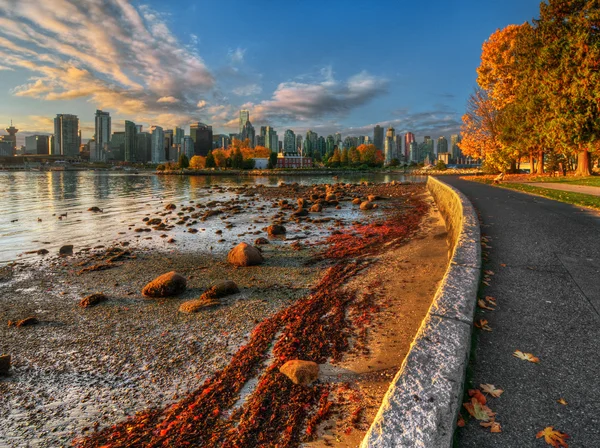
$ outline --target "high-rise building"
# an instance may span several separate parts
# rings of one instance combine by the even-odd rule
[[[322,136],[318,136],[317,140],[316,153],[317,153],[321,156],[325,155],[327,150],[327,146],[326,139]],[[317,154],[312,154],[315,155]]]
[[[15,151],[13,147],[13,142],[9,140],[5,140],[2,138],[0,138],[0,156],[5,157],[12,157],[15,155]]]
[[[212,148],[213,137],[212,126],[199,122],[190,125],[190,136],[194,142],[194,155],[206,156]]]
[[[396,147],[395,130],[393,127],[389,127],[386,132],[386,136],[384,144],[384,150],[385,162],[389,164],[396,156]]]
[[[301,135],[299,133],[296,137],[296,152],[299,153],[302,151],[302,142],[303,140]]]
[[[49,136],[45,135],[33,135],[25,137],[26,149],[26,154],[49,154],[49,146],[50,142],[49,140]]]
[[[342,140],[342,138],[341,133],[337,132],[339,133],[335,133],[335,141],[334,146],[341,146]]]
[[[125,161],[125,134],[124,130],[119,132],[113,132],[110,142],[108,146],[109,150],[106,156],[107,160],[121,161]]]
[[[460,136],[459,134],[454,134],[452,135],[451,136],[451,159],[455,160],[461,157],[462,155],[459,145],[460,141],[461,141]]]
[[[151,162],[157,164],[166,161],[164,150],[164,132],[162,127],[158,126],[150,126],[151,138]]]
[[[179,127],[175,127],[173,137],[173,144],[176,145],[181,145],[183,140],[184,135],[184,131],[183,129]]]
[[[100,110],[96,110],[95,117],[95,134],[94,138],[96,145],[95,155],[90,154],[91,161],[101,161],[105,159],[101,156],[110,142],[111,134],[111,120],[110,113]]]
[[[286,155],[289,154],[295,154],[297,151],[296,141],[296,137],[293,131],[289,129],[287,130],[286,130],[284,134],[283,151]]]
[[[241,135],[246,124],[249,120],[249,111],[247,110],[240,110],[239,115],[239,134]]]
[[[182,140],[182,153],[186,155],[190,161],[194,154],[194,143],[191,137],[192,136],[184,136]]]
[[[412,158],[411,151],[411,143],[415,142],[416,141],[415,136],[412,132],[407,132],[404,137],[404,141],[405,157],[407,160],[411,161],[415,160]]]
[[[336,146],[336,144],[334,136],[330,135],[327,136],[326,145],[325,154],[331,153],[332,154],[334,150],[334,146]]]
[[[171,129],[165,129],[164,132],[164,144],[165,156],[165,160],[170,161],[174,161],[176,158],[176,156],[172,150],[174,139],[174,131]]]
[[[137,162],[137,149],[138,145],[137,134],[137,129],[135,123],[125,120],[125,134],[124,161],[129,162]]]
[[[3,141],[8,141],[12,143],[12,146],[13,152],[16,151],[17,146],[16,143],[16,134],[19,130],[14,127],[11,119],[11,123],[9,127],[5,129],[8,134],[7,136],[3,136]]]
[[[443,136],[440,136],[437,141],[437,154],[443,153],[447,153],[448,151],[448,143],[447,139]]]
[[[242,141],[247,140],[248,138],[250,147],[253,148],[255,145],[255,130],[253,126],[249,120],[247,120],[242,130],[241,137]]]
[[[424,143],[426,151],[429,156],[430,161],[434,159],[434,143],[433,139],[429,136],[424,136]]]
[[[265,147],[269,149],[270,149],[271,152],[278,152],[279,145],[278,142],[278,137],[276,131],[270,126],[266,126],[265,129]]]
[[[54,150],[57,155],[76,156],[79,154],[79,146],[80,142],[79,129],[79,120],[76,115],[66,114],[58,114],[54,120],[54,137]]]
[[[419,161],[419,146],[417,142],[412,140],[409,144],[409,160],[412,162],[418,163]]]
[[[376,125],[374,128],[374,136],[373,140],[374,144],[377,149],[382,150],[384,149],[384,133],[383,129],[380,125]]]
[[[142,132],[140,127],[136,126],[137,134],[137,154],[136,158],[137,162],[143,163],[147,163],[152,161],[152,135],[148,132]]]
[[[402,145],[403,137],[399,134],[398,133],[395,137],[395,143],[396,153],[394,157],[395,158],[399,160],[399,161],[404,158],[404,154],[402,150]]]

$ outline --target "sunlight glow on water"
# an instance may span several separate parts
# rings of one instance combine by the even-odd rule
[[[161,208],[161,202],[180,202],[206,198],[212,193],[204,187],[213,185],[236,186],[247,184],[259,184],[275,186],[280,182],[305,184],[369,181],[373,182],[406,181],[423,181],[424,178],[406,177],[401,174],[344,174],[335,179],[330,175],[308,176],[294,176],[290,175],[266,177],[216,176],[159,176],[152,174],[132,174],[86,171],[65,171],[61,172],[0,172],[0,264],[19,259],[38,256],[22,254],[44,248],[54,254],[62,244],[73,244],[78,248],[100,244],[106,244],[120,237],[119,232],[127,231],[130,225],[140,226],[142,217]],[[104,213],[93,213],[86,210],[94,206],[104,209]],[[207,221],[201,225],[207,229],[212,225]],[[58,219],[65,212],[67,217]]]

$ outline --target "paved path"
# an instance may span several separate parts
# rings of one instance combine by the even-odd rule
[[[549,425],[570,435],[569,447],[599,448],[600,441],[600,214],[555,201],[478,183],[450,177],[442,179],[464,192],[478,210],[482,224],[482,235],[489,236],[489,260],[484,262],[484,269],[494,271],[490,286],[483,289],[479,294],[497,297],[498,308],[494,311],[477,310],[476,317],[488,319],[492,332],[474,331],[474,349],[468,374],[473,384],[490,383],[505,391],[502,397],[488,401],[503,429],[502,434],[491,434],[472,420],[458,432],[458,447],[497,448],[549,447],[541,439],[535,440],[536,433]],[[520,360],[511,355],[516,349],[539,356],[539,365]],[[566,407],[556,402],[561,397],[569,403]]]
[[[548,182],[520,182],[520,183],[537,187],[573,192],[587,194],[595,196],[600,196],[600,187],[571,184]],[[600,447],[600,442],[598,446]]]

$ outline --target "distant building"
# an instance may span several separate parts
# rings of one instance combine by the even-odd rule
[[[165,161],[173,161],[176,159],[176,155],[172,151],[173,144],[174,138],[174,131],[171,129],[165,129],[164,132],[164,141]]]
[[[285,131],[284,136],[283,150],[284,154],[290,154],[288,155],[296,154],[297,152],[296,139],[295,133],[291,130],[289,129]]]
[[[384,144],[384,151],[385,161],[388,165],[396,156],[396,148],[395,129],[391,126],[386,132],[386,136]]]
[[[124,161],[132,163],[133,162],[137,162],[137,148],[138,144],[137,135],[137,129],[135,123],[129,121],[125,121]]]
[[[174,131],[173,143],[174,145],[178,145],[182,144],[184,135],[184,131],[182,128],[176,127]]]
[[[279,147],[278,140],[277,132],[270,126],[266,126],[265,129],[265,147],[269,149],[270,149],[271,152],[278,152]]]
[[[194,143],[191,137],[192,136],[185,136],[183,137],[182,146],[182,153],[184,154],[190,159],[195,155],[194,152]]]
[[[0,141],[0,156],[5,157],[10,157],[14,156],[15,152],[13,144],[13,142],[9,140],[5,140],[3,139],[1,140]]]
[[[76,115],[66,114],[58,114],[54,120],[54,151],[56,155],[74,156],[78,156],[79,152],[80,139],[79,128],[79,120]]]
[[[194,142],[194,155],[206,156],[212,148],[213,134],[212,127],[201,122],[190,124],[190,136]]]
[[[45,135],[32,135],[26,137],[25,140],[26,154],[46,154],[46,155],[50,153],[50,141],[49,136]]]
[[[437,141],[437,154],[444,153],[448,153],[448,143],[447,139],[443,136],[440,136]]]
[[[9,135],[2,136],[2,141],[6,142],[10,142],[12,145],[13,153],[13,155],[17,148],[16,135],[17,134],[19,130],[14,127],[11,119],[11,123],[9,127],[5,129],[8,134]]]
[[[92,148],[90,148],[90,159],[92,162],[97,161],[103,161],[102,153],[107,147],[111,138],[111,117],[109,112],[105,112],[101,110],[96,110],[95,117],[95,134],[94,138],[96,145],[95,154],[92,154]]]
[[[312,158],[298,155],[293,155],[289,156],[279,153],[277,161],[277,168],[309,168],[313,166]]]
[[[302,143],[303,139],[301,135],[299,134],[297,135],[296,136],[296,152],[299,153],[302,151]]]
[[[249,120],[247,120],[242,130],[241,137],[242,141],[247,140],[248,138],[250,147],[253,148],[255,147],[255,130],[253,126]]]
[[[384,149],[384,132],[383,128],[379,125],[374,126],[374,134],[373,141],[376,148],[383,151]]]
[[[341,146],[342,140],[342,138],[341,133],[337,132],[339,133],[335,133],[335,146]]]
[[[125,131],[119,132],[113,132],[110,142],[109,148],[109,152],[107,155],[107,160],[121,161],[125,161]]]
[[[403,137],[399,134],[398,133],[395,137],[395,144],[396,152],[394,158],[398,159],[400,162],[402,159],[406,160],[404,156],[404,153],[402,149]]]
[[[412,161],[411,148],[411,144],[416,141],[415,136],[412,132],[407,132],[404,137],[404,142],[405,156],[407,160]]]
[[[240,110],[239,115],[239,134],[241,135],[243,132],[243,130],[246,125],[246,123],[250,121],[249,118],[249,111],[247,110]]]
[[[326,141],[325,155],[326,154],[331,154],[334,152],[334,148],[336,145],[335,137],[331,135],[328,135]]]
[[[137,134],[137,153],[136,160],[141,163],[148,163],[152,161],[152,135],[148,132],[144,132],[140,131],[141,127],[136,126]]]
[[[461,157],[462,157],[462,153],[460,149],[459,144],[461,140],[460,135],[456,134],[452,134],[454,135],[451,135],[451,159],[456,160]]]
[[[162,127],[158,126],[150,126],[151,136],[151,162],[156,164],[166,161],[164,150],[164,132]]]
[[[419,146],[417,142],[412,140],[409,144],[409,161],[411,162],[418,163],[419,161]]]

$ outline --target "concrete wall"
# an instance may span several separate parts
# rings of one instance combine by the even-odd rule
[[[481,267],[480,230],[477,216],[471,204],[462,193],[433,177],[428,177],[427,186],[445,220],[449,235],[452,256],[448,268],[426,316],[399,371],[388,389],[378,413],[360,447],[421,447],[432,448],[451,447],[458,414],[462,400],[463,388],[471,341],[471,333]]]

